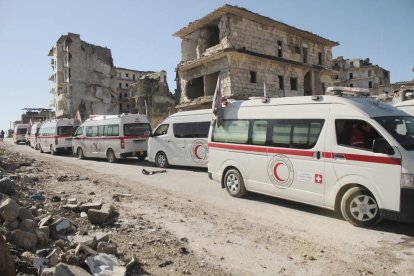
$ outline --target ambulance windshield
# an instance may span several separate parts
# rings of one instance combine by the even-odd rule
[[[400,144],[404,148],[409,151],[414,151],[414,117],[408,116],[392,116],[388,117],[378,117],[374,119],[383,126]]]

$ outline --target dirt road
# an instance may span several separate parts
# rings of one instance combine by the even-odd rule
[[[79,160],[69,155],[55,156],[44,154],[22,145],[10,145],[9,149],[38,160],[44,160],[47,168],[53,173],[87,176],[98,181],[69,186],[69,182],[47,184],[46,189],[63,192],[76,196],[94,191],[97,197],[109,200],[116,194],[128,193],[134,195],[130,198],[124,198],[117,203],[123,219],[129,224],[137,223],[137,218],[141,218],[154,224],[154,230],[158,226],[179,240],[188,242],[188,247],[194,255],[194,259],[187,259],[185,265],[175,264],[173,270],[148,270],[155,274],[181,274],[187,271],[195,275],[206,274],[206,266],[211,274],[254,275],[392,275],[414,275],[414,225],[394,222],[386,221],[374,229],[365,229],[354,227],[330,211],[306,205],[260,195],[251,194],[242,199],[232,198],[214,182],[208,179],[206,170],[179,167],[168,169],[166,173],[147,175],[141,173],[142,169],[155,170],[152,164],[131,159],[113,165],[101,160]],[[134,255],[134,242],[118,240],[122,250]]]

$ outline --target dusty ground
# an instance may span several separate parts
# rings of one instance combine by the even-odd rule
[[[45,197],[44,212],[68,218],[77,226],[78,233],[94,232],[98,230],[111,233],[111,238],[118,246],[118,257],[126,264],[134,257],[137,261],[139,269],[132,270],[126,275],[180,275],[184,274],[193,275],[228,275],[218,266],[205,263],[204,260],[199,260],[189,247],[187,237],[177,237],[167,231],[163,227],[144,218],[138,209],[130,209],[129,206],[138,199],[153,201],[146,196],[141,194],[132,195],[129,189],[124,188],[118,183],[81,169],[58,164],[46,161],[35,160],[29,156],[22,155],[11,151],[11,147],[4,143],[0,143],[0,157],[3,167],[12,171],[13,178],[19,178],[22,183],[24,178],[30,179],[23,189],[18,192],[20,197],[27,198],[32,194],[41,194]],[[80,218],[78,213],[62,209],[61,206],[65,204],[69,198],[76,198],[78,202],[101,202],[114,206],[119,215],[115,223],[104,226],[95,226],[90,224],[87,218]],[[62,202],[51,202],[54,195],[61,198]],[[160,206],[160,210],[167,204]],[[162,201],[166,199],[158,198]]]
[[[120,178],[110,172],[104,174],[63,162],[60,163],[34,154],[36,159],[31,166],[19,168],[24,172],[36,174],[40,179],[32,188],[43,192],[50,203],[58,211],[60,203],[51,203],[49,198],[58,194],[62,199],[75,198],[79,201],[100,201],[115,206],[120,215],[116,223],[105,227],[104,231],[111,231],[113,240],[119,245],[120,258],[127,261],[134,255],[140,263],[140,274],[169,275],[191,274],[196,275],[397,275],[414,275],[414,250],[413,225],[387,222],[375,230],[355,228],[327,211],[308,206],[298,205],[254,195],[248,197],[256,209],[253,213],[241,206],[247,206],[246,202],[239,204],[234,199],[223,197],[229,202],[227,209],[217,208],[222,205],[183,196],[173,191],[157,188],[130,179]],[[86,221],[72,214],[73,220],[82,228],[90,229],[94,228]],[[14,146],[2,143],[0,147],[7,150],[5,154],[19,155],[13,152]],[[282,209],[276,216],[268,215],[269,209],[272,213],[275,208]],[[278,206],[270,208],[262,204],[270,203]],[[273,220],[263,220],[268,216]],[[290,214],[283,217],[279,214]],[[31,158],[27,155],[21,158]]]

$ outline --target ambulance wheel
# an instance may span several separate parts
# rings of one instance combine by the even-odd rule
[[[117,161],[114,151],[112,149],[108,149],[107,154],[107,161],[110,163],[116,163]]]
[[[84,159],[85,157],[83,153],[83,151],[81,147],[78,148],[76,154],[77,152],[77,158],[80,159]]]
[[[373,195],[366,189],[359,187],[353,187],[346,192],[343,196],[341,202],[341,212],[343,216],[347,221],[356,226],[363,227],[369,227],[378,224],[381,220],[379,209],[378,205]]]
[[[51,155],[56,155],[56,151],[54,151],[52,144],[50,147],[50,151]]]
[[[167,168],[169,165],[167,157],[164,152],[160,152],[158,153],[157,154],[155,160],[157,167],[163,168]]]
[[[244,196],[247,192],[246,187],[245,189],[244,181],[240,173],[237,169],[231,169],[226,172],[224,179],[224,183],[227,191],[231,196],[239,198]]]

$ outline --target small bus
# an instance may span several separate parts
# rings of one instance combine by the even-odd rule
[[[13,140],[14,144],[25,143],[26,143],[26,139],[27,133],[29,126],[28,124],[16,124],[14,129],[13,136]]]
[[[209,129],[212,117],[212,113],[211,109],[203,109],[205,110],[187,111],[179,112],[171,115],[162,122],[156,129],[149,139],[149,161],[155,162],[158,167],[165,168],[171,165],[189,166],[198,167],[207,167],[208,159],[208,145],[207,141]]]
[[[55,120],[45,121],[41,126],[39,130],[38,139],[38,147],[41,153],[48,152],[54,155],[59,152],[70,152],[72,149],[72,136],[74,129],[74,123],[73,119],[59,119]]]
[[[329,87],[328,92],[332,95],[326,95],[261,99],[231,102],[225,107],[223,120],[214,119],[209,136],[209,153],[208,174],[211,179],[218,182],[232,197],[242,197],[248,192],[259,193],[339,211],[347,221],[356,226],[372,226],[380,222],[382,218],[404,221],[414,221],[414,118],[394,107],[388,104],[368,98],[369,92],[362,89],[341,87]]]
[[[147,156],[148,146],[148,141],[151,131],[151,127],[146,115],[138,114],[124,114],[120,115],[93,115],[78,127],[72,141],[73,152],[80,160],[86,157],[95,158],[106,158],[108,162],[115,163],[118,159],[122,159],[128,157],[136,157],[140,160],[144,160]]]
[[[32,148],[37,149],[35,150],[39,149],[39,144],[38,137],[40,128],[42,124],[42,122],[37,122],[32,125],[29,137],[29,146]]]

